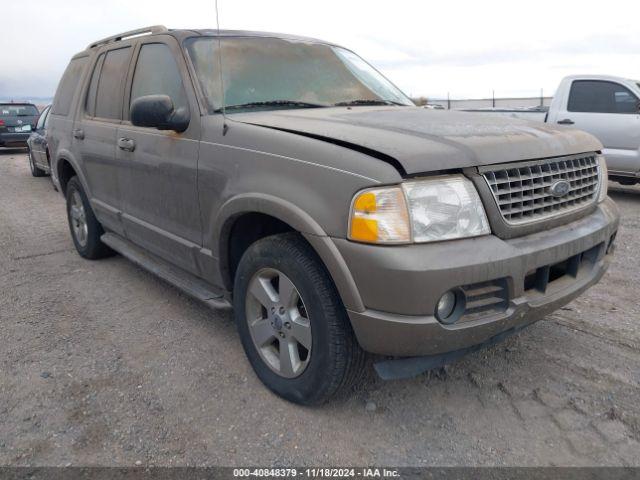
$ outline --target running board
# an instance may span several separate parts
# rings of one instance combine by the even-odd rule
[[[175,266],[146,251],[129,241],[113,233],[106,233],[101,236],[101,241],[135,264],[150,272],[192,297],[204,303],[211,308],[218,309],[226,309],[231,308],[231,304],[225,299],[222,290],[217,289],[198,277]]]

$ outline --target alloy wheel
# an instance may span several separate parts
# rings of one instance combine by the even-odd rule
[[[88,236],[88,226],[83,202],[79,192],[76,190],[71,194],[70,215],[70,219],[73,232],[75,239],[77,240],[81,247],[86,247]]]
[[[277,374],[286,378],[295,378],[302,374],[308,365],[311,356],[312,340],[311,326],[304,302],[298,290],[290,279],[277,269],[265,268],[257,272],[250,281],[246,297],[246,317],[253,342],[262,360]]]

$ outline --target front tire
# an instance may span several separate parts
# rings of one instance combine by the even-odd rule
[[[29,163],[31,173],[33,177],[42,177],[46,175],[46,172],[40,168],[36,165],[33,155],[32,151],[29,147],[28,151]]]
[[[234,293],[234,306],[237,326],[246,355],[260,380],[275,393],[290,401],[306,406],[323,403],[348,387],[360,376],[364,368],[365,354],[357,343],[345,309],[333,282],[320,260],[308,244],[297,233],[286,233],[261,239],[250,246],[240,260],[235,278]]]
[[[66,188],[67,213],[70,230],[73,241],[77,251],[82,257],[89,259],[97,259],[112,255],[114,252],[99,239],[104,234],[104,230],[96,218],[92,210],[83,188],[78,178],[74,176],[69,181]]]

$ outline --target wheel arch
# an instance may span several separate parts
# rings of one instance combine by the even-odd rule
[[[331,239],[311,216],[299,207],[281,198],[264,194],[243,194],[235,197],[226,202],[219,211],[216,222],[217,241],[213,243],[217,250],[214,254],[219,260],[219,267],[222,280],[227,290],[232,291],[236,265],[242,254],[254,242],[269,235],[291,231],[299,232],[314,250],[329,273],[347,309],[357,311],[363,311],[364,307],[354,280],[342,256]],[[239,240],[240,244],[234,246],[234,242]]]
[[[88,197],[90,198],[89,191],[86,180],[83,173],[71,152],[67,151],[62,151],[57,156],[54,162],[51,163],[50,168],[52,173],[55,172],[55,177],[60,187],[60,191],[64,196],[66,193],[66,187],[68,182],[74,175],[78,177],[80,182]]]

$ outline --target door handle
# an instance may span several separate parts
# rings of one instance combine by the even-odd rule
[[[80,140],[83,140],[85,137],[84,131],[81,129],[74,129],[73,132],[73,137]]]
[[[557,122],[558,124],[569,125],[573,125],[575,122],[570,119],[564,119]]]
[[[129,138],[122,137],[118,139],[117,144],[120,149],[123,150],[127,151],[132,152],[135,150],[136,145],[134,140]]]

